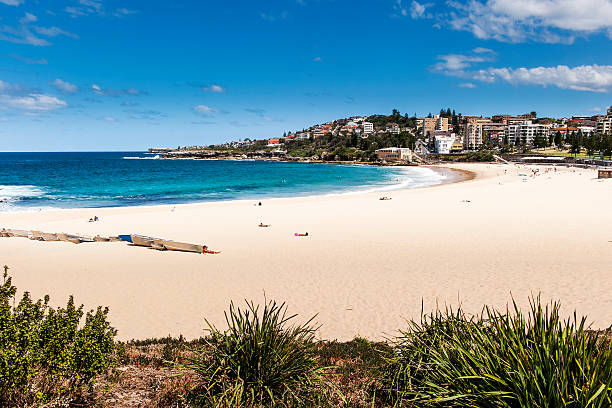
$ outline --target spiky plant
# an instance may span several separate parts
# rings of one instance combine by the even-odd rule
[[[246,309],[241,309],[232,303],[225,315],[228,329],[224,331],[219,330],[207,321],[209,334],[203,347],[195,351],[194,356],[188,360],[187,366],[198,376],[189,396],[190,402],[195,406],[217,407],[284,406],[307,406],[315,402],[322,379],[321,370],[316,362],[314,336],[316,328],[311,325],[313,318],[300,325],[290,324],[297,315],[288,315],[286,305],[270,301],[261,308],[252,302],[246,302]]]
[[[503,313],[487,307],[477,316],[467,316],[462,310],[437,312],[423,318],[421,323],[410,323],[409,329],[399,336],[382,380],[383,394],[398,406],[468,407],[497,408],[542,408],[549,407],[602,408],[612,406],[612,351],[610,344],[587,330],[586,318],[574,316],[565,320],[561,319],[559,302],[543,305],[538,298],[530,300],[529,314],[523,314],[514,301],[511,308]]]

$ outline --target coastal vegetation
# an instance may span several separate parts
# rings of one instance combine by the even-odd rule
[[[66,307],[50,307],[48,295],[43,299],[33,300],[28,292],[24,293],[20,300],[16,302],[17,288],[12,285],[12,279],[8,274],[8,267],[4,266],[3,281],[0,287],[0,407],[16,406],[41,405],[52,402],[57,405],[62,402],[78,400],[82,391],[92,386],[94,378],[105,371],[114,364],[114,337],[116,333],[107,320],[109,311],[100,307],[85,314],[85,321],[82,323],[83,306],[76,307],[73,298],[69,298]]]
[[[0,288],[0,400],[1,406],[194,407],[380,407],[485,407],[505,408],[562,407],[600,408],[612,406],[612,349],[608,333],[589,331],[585,317],[563,318],[559,302],[544,303],[539,297],[531,299],[529,310],[523,311],[513,301],[504,311],[486,307],[474,316],[461,309],[437,310],[407,324],[398,335],[383,342],[372,342],[358,337],[349,342],[323,341],[314,338],[318,327],[311,319],[299,324],[296,315],[289,314],[286,305],[267,300],[261,307],[249,301],[243,309],[231,304],[225,315],[227,328],[221,330],[206,322],[209,335],[192,341],[172,338],[141,340],[124,343],[114,341],[115,331],[108,322],[108,310],[99,308],[86,314],[70,299],[66,307],[54,308],[48,306],[49,298],[33,301],[27,291],[16,305],[16,291],[5,267],[3,284]]]
[[[248,301],[245,309],[238,308],[232,303],[226,315],[227,330],[221,331],[207,322],[209,335],[204,340],[204,346],[194,351],[185,367],[196,374],[196,379],[186,398],[194,406],[200,407],[273,406],[297,406],[314,405],[321,387],[323,369],[317,365],[314,338],[316,327],[310,325],[311,320],[303,324],[290,326],[291,321],[297,316],[287,314],[286,305],[270,301],[261,308]]]

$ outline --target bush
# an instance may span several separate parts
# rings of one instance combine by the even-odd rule
[[[15,296],[17,291],[8,275],[8,267],[4,266],[3,285],[0,288],[0,405],[5,406],[19,403],[24,404],[32,401],[45,402],[54,398],[63,397],[85,385],[90,384],[94,377],[112,365],[113,339],[116,333],[107,321],[108,309],[99,308],[86,314],[84,326],[78,328],[83,315],[83,306],[76,308],[72,297],[69,298],[66,308],[52,308],[48,305],[49,297],[34,302],[27,291],[15,307]]]
[[[247,307],[244,311],[230,303],[229,313],[225,313],[228,329],[223,333],[206,321],[210,334],[203,349],[194,350],[194,357],[189,358],[187,367],[195,373],[198,378],[187,399],[195,406],[207,407],[268,406],[306,406],[313,403],[317,399],[319,386],[322,380],[321,369],[317,366],[314,338],[315,327],[311,326],[312,319],[302,325],[288,326],[295,315],[287,316],[285,304],[278,305],[274,302],[267,302],[262,310],[251,302],[247,302]]]
[[[460,310],[440,312],[424,317],[421,323],[410,323],[410,327],[397,340],[382,382],[384,397],[400,406],[407,406],[458,407],[577,407],[610,407],[612,402],[612,350],[609,344],[585,329],[585,318],[560,320],[558,302],[543,306],[538,298],[531,301],[530,314],[522,315],[515,303],[512,312],[501,313],[487,307],[480,316],[469,317]]]

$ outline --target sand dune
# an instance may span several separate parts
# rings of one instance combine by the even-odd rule
[[[394,199],[380,202],[376,193],[266,200],[260,208],[252,200],[170,206],[95,209],[55,210],[31,213],[0,213],[0,226],[56,232],[110,235],[136,233],[201,244],[224,253],[217,255],[161,252],[117,242],[74,245],[64,242],[40,242],[19,238],[0,238],[0,263],[9,265],[17,287],[38,297],[48,293],[56,305],[72,294],[87,306],[108,305],[120,340],[182,334],[189,338],[203,334],[204,317],[221,326],[229,300],[272,298],[288,302],[291,311],[307,318],[318,312],[317,321],[322,324],[319,336],[326,339],[349,339],[356,335],[379,339],[403,326],[403,318],[418,318],[422,300],[426,312],[438,305],[462,303],[469,311],[478,311],[485,303],[503,307],[513,294],[520,305],[526,307],[528,295],[541,292],[544,299],[560,299],[566,310],[587,314],[595,327],[605,328],[612,324],[612,180],[597,180],[595,170],[568,169],[525,179],[517,174],[530,171],[506,165],[466,164],[452,166],[478,173],[475,180],[423,189],[384,192]],[[87,223],[93,214],[101,217],[101,222]],[[310,237],[294,237],[294,233],[308,231]],[[271,228],[258,228],[260,222],[272,224]]]

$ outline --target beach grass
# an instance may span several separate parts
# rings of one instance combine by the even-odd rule
[[[560,303],[543,304],[538,297],[531,300],[529,313],[524,313],[514,304],[501,312],[486,306],[480,315],[470,316],[460,310],[445,309],[423,317],[421,322],[409,322],[408,327],[394,342],[382,380],[381,394],[395,406],[511,408],[546,407],[608,407],[612,405],[612,349],[608,341],[587,330],[586,318],[573,317],[563,320],[560,315]]]
[[[317,364],[314,337],[317,327],[311,324],[312,319],[302,324],[292,324],[295,316],[287,313],[286,305],[270,301],[260,307],[249,301],[243,310],[232,303],[225,315],[228,328],[223,332],[207,322],[209,335],[206,339],[204,347],[194,350],[185,367],[197,375],[189,394],[188,399],[193,406],[204,407],[215,406],[219,407],[298,406],[314,405],[320,394],[324,368]]]

